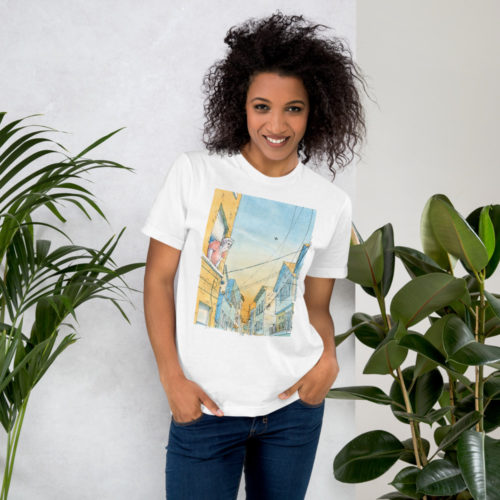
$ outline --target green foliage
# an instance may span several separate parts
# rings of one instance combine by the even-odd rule
[[[373,351],[362,373],[387,374],[394,378],[389,395],[376,386],[334,387],[327,397],[364,400],[389,407],[395,418],[411,427],[411,437],[402,442],[389,432],[376,430],[358,436],[345,445],[334,459],[334,476],[341,481],[351,483],[369,481],[383,474],[399,460],[411,464],[400,469],[390,484],[396,489],[378,498],[405,499],[489,500],[499,498],[500,442],[487,434],[500,426],[500,348],[485,342],[500,333],[500,296],[485,290],[485,280],[494,274],[500,260],[500,204],[476,208],[467,218],[462,217],[444,194],[436,194],[427,201],[421,217],[420,230],[423,251],[395,245],[392,226],[388,224],[378,229],[365,241],[350,247],[348,278],[377,300],[381,314],[376,316],[357,311],[352,318],[352,328],[335,338],[337,345],[351,334]],[[394,257],[398,257],[411,278],[393,297],[388,315],[385,302],[394,272]],[[434,426],[435,451],[429,456],[430,443],[420,436],[420,424]],[[430,325],[423,334],[408,328],[427,319]],[[403,367],[409,350],[417,353],[415,364]],[[464,375],[468,367],[475,367],[475,380],[471,381]],[[455,276],[458,261],[467,273],[462,277]],[[491,370],[486,377],[484,368]]]
[[[114,296],[101,295],[106,291],[124,294],[115,281],[119,280],[130,290],[122,276],[145,264],[137,263],[116,267],[111,256],[125,228],[121,230],[115,241],[113,236],[99,249],[70,244],[51,249],[51,240],[36,238],[35,225],[47,226],[71,240],[63,231],[54,225],[33,220],[36,209],[47,209],[63,224],[66,220],[57,205],[64,201],[74,204],[91,220],[85,204],[106,220],[105,215],[92,198],[92,193],[79,184],[83,174],[95,168],[116,168],[134,171],[113,161],[85,159],[83,155],[95,148],[120,130],[115,131],[97,140],[73,158],[58,150],[68,151],[60,144],[42,135],[52,128],[40,126],[37,130],[26,132],[30,125],[20,125],[27,117],[4,124],[6,112],[0,112],[0,263],[4,271],[0,279],[0,421],[8,436],[4,475],[0,500],[7,499],[20,432],[30,393],[59,355],[77,339],[74,325],[63,322],[70,314],[75,320],[77,307],[87,301],[98,298],[109,299],[117,308],[126,321],[130,321]],[[23,332],[24,314],[34,308],[35,317],[29,333]],[[73,331],[60,338],[60,329],[64,325]],[[57,155],[56,159],[48,162],[48,155]],[[46,165],[39,166],[42,159]]]

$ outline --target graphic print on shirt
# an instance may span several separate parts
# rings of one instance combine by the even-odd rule
[[[215,188],[207,221],[202,249],[201,264],[196,305],[194,315],[194,323],[242,334],[264,336],[290,336],[297,289],[297,279],[309,247],[317,210],[259,197]]]

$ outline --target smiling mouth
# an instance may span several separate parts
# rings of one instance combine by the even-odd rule
[[[288,136],[284,138],[279,140],[270,138],[264,135],[266,141],[273,145],[280,145],[284,144],[289,140],[290,136]]]

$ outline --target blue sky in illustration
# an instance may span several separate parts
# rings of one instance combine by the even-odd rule
[[[226,264],[230,278],[235,278],[241,291],[251,296],[257,293],[262,285],[274,286],[279,271],[284,261],[296,262],[303,244],[310,243],[316,213],[314,209],[243,194],[239,206],[234,222],[232,234],[233,244],[226,260]]]

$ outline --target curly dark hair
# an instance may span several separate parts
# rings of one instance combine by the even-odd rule
[[[308,94],[310,107],[306,132],[298,147],[299,159],[305,164],[312,158],[317,162],[323,161],[325,156],[330,170],[335,178],[335,163],[340,170],[351,162],[354,155],[359,156],[355,149],[356,145],[362,141],[366,132],[364,112],[356,83],[360,82],[366,92],[361,70],[353,60],[352,54],[346,42],[338,37],[323,39],[316,36],[316,31],[329,27],[322,24],[312,24],[299,15],[284,15],[279,10],[267,18],[259,19],[251,18],[242,24],[229,29],[223,41],[230,47],[225,58],[214,63],[204,75],[202,89],[206,95],[204,107],[205,119],[203,141],[208,151],[232,155],[239,152],[241,147],[250,140],[247,127],[245,105],[248,88],[253,77],[260,72],[272,72],[284,76],[295,76],[301,79]]]

